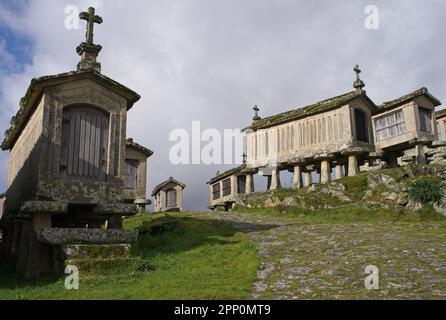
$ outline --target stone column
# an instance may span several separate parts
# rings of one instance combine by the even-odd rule
[[[348,157],[348,176],[355,176],[359,174],[358,159],[358,155],[356,154],[350,154]]]
[[[417,144],[415,147],[416,156],[415,158],[415,162],[418,164],[426,164],[426,158],[425,154],[424,145],[422,144]]]
[[[232,177],[231,175],[231,196],[234,197],[238,194],[238,185],[237,176],[233,175]]]
[[[337,164],[335,167],[335,179],[337,180],[342,178],[343,176],[343,166],[341,164]]]
[[[297,163],[294,167],[293,184],[296,189],[302,188],[302,183],[301,170],[301,166],[298,164]]]
[[[305,173],[304,171],[304,187],[308,187],[312,185],[312,176],[311,172],[306,171]]]
[[[276,168],[272,170],[271,180],[270,189],[271,190],[275,190],[280,188],[281,187],[280,178],[280,171]]]
[[[320,182],[322,183],[326,183],[330,182],[331,178],[330,161],[326,159],[325,159],[321,161],[321,177]]]
[[[177,185],[175,189],[176,189],[177,206],[180,212],[183,211],[183,189],[182,187]]]
[[[246,177],[246,188],[245,192],[246,194],[250,194],[250,193],[254,192],[253,187],[253,175],[251,174],[247,174]]]

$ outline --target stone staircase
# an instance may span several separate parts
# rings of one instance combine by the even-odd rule
[[[64,268],[70,265],[75,266],[78,268],[80,275],[115,273],[128,268],[137,260],[130,255],[131,244],[96,244],[98,245],[71,244],[61,246],[62,255],[63,255],[61,260],[64,262]]]

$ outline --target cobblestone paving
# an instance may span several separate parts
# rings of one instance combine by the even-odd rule
[[[203,215],[228,222],[248,235],[256,244],[260,261],[260,267],[252,294],[252,299],[446,299],[446,234],[443,226],[433,223],[416,223],[382,222],[350,224],[305,224],[273,217],[229,212],[218,212]],[[379,269],[379,290],[365,290],[364,281],[369,274],[364,273],[367,265],[376,265]]]

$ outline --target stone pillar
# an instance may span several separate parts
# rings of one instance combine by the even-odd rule
[[[271,181],[270,186],[270,190],[275,190],[280,188],[281,187],[280,178],[280,171],[276,168],[272,170]]]
[[[348,176],[355,176],[359,174],[358,159],[358,155],[356,154],[350,154],[348,157]]]
[[[180,212],[183,211],[183,188],[180,186],[176,186],[176,192],[177,202],[177,206]]]
[[[250,194],[250,193],[254,192],[253,183],[253,175],[251,174],[247,174],[246,177],[246,187],[245,192],[246,194]]]
[[[343,166],[341,164],[337,164],[335,167],[335,179],[337,180],[342,178],[343,176]]]
[[[420,164],[426,164],[426,158],[425,154],[424,145],[422,144],[417,144],[415,147],[415,152],[416,154],[415,159],[415,163]]]
[[[311,172],[306,171],[305,173],[304,171],[304,187],[308,187],[312,185],[312,176]]]
[[[330,161],[328,160],[322,160],[321,163],[321,177],[320,182],[322,183],[326,183],[330,182],[331,178]]]
[[[237,176],[233,175],[232,177],[231,175],[231,196],[234,197],[238,194],[238,185]]]
[[[296,189],[302,188],[302,183],[301,170],[301,166],[297,164],[294,167],[293,184]]]

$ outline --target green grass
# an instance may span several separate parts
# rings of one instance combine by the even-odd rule
[[[26,281],[10,273],[0,270],[0,299],[240,299],[249,298],[253,282],[255,280],[258,262],[254,245],[248,241],[247,236],[226,224],[202,218],[195,217],[191,214],[177,214],[140,216],[125,220],[125,228],[138,228],[141,233],[138,240],[132,248],[133,262],[117,267],[116,272],[84,273],[80,269],[80,289],[68,291],[64,287],[64,278],[47,278],[36,281]]]
[[[406,210],[398,211],[394,208],[366,208],[361,208],[353,204],[340,208],[311,210],[295,207],[258,208],[235,207],[234,211],[254,214],[266,216],[275,216],[294,221],[313,224],[330,223],[357,223],[380,222],[390,222],[394,221],[407,222],[436,222],[443,223],[446,227],[446,217],[439,214],[430,206],[424,206],[421,210],[414,212]]]

